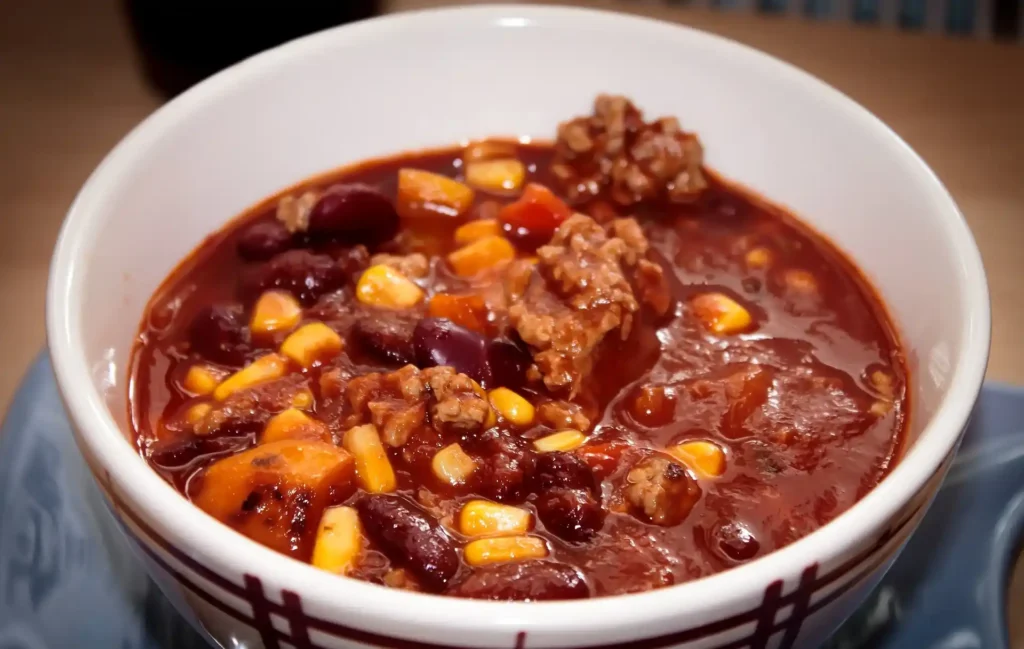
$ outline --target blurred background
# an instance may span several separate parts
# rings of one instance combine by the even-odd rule
[[[63,215],[90,171],[124,134],[166,100],[219,69],[266,48],[313,31],[376,14],[458,3],[433,0],[291,0],[284,2],[185,0],[2,0],[0,6],[0,346],[5,361],[0,376],[0,413],[5,409],[22,373],[44,345],[43,306],[48,261]],[[744,42],[793,63],[824,79],[876,113],[924,157],[953,193],[977,237],[988,272],[993,301],[994,339],[988,378],[1024,385],[1024,342],[1019,332],[1024,318],[1024,84],[1024,0],[564,0],[560,4],[591,6],[642,14],[686,24]],[[1024,618],[1010,615],[1015,646],[1024,649]],[[1024,610],[1019,567],[1012,609]]]

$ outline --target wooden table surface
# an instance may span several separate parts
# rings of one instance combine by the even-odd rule
[[[593,0],[562,3],[624,10],[688,24],[741,41],[800,66],[837,87],[878,115],[924,157],[951,190],[974,232],[986,263],[993,303],[993,344],[988,378],[1024,385],[1024,341],[1019,333],[1024,316],[1024,190],[1024,46],[911,34],[844,23],[813,23],[799,19],[669,8],[642,1]],[[119,138],[160,104],[137,74],[128,35],[113,0],[35,0],[3,3],[0,13],[0,318],[0,346],[6,359],[0,377],[0,412],[5,407],[26,366],[44,345],[43,306],[48,258],[64,212],[87,175]],[[386,0],[389,11],[450,4],[433,0]],[[1024,621],[1017,615],[1011,630],[1017,647],[1024,648]],[[1021,609],[1024,598],[1018,577],[1012,608]]]

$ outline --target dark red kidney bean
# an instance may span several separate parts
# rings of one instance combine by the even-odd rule
[[[532,487],[536,493],[541,494],[556,488],[579,489],[596,493],[598,485],[593,472],[584,460],[574,454],[558,451],[538,454],[535,471],[533,476]]]
[[[386,241],[395,235],[399,226],[399,217],[391,201],[377,189],[361,183],[345,183],[332,185],[326,189],[310,211],[308,233],[314,237],[340,237],[353,241],[370,244]]]
[[[219,304],[203,308],[195,315],[189,326],[189,339],[192,351],[215,363],[236,366],[244,364],[248,355],[252,350],[250,334],[244,312],[240,305],[232,304]]]
[[[350,278],[345,269],[329,256],[312,253],[306,250],[291,250],[277,255],[257,269],[243,281],[243,292],[249,299],[254,299],[258,293],[270,289],[280,289],[290,292],[302,303],[307,306],[311,305],[322,295],[342,288]]]
[[[717,525],[713,532],[712,549],[725,558],[734,562],[744,562],[754,558],[758,553],[760,549],[759,543],[750,530],[742,524],[736,521]]]
[[[590,598],[590,590],[583,576],[570,566],[549,560],[534,560],[530,561],[497,564],[474,569],[471,574],[452,589],[449,593],[460,597],[499,601],[536,601]]]
[[[445,318],[423,318],[415,327],[413,340],[418,366],[422,368],[437,366],[449,366],[483,384],[490,383],[489,367],[487,361],[487,339],[479,333],[460,326]]]
[[[387,314],[367,313],[357,320],[352,330],[353,339],[361,349],[377,359],[404,365],[415,363],[416,357],[413,336],[417,321],[407,316]]]
[[[459,569],[460,559],[452,542],[439,525],[424,512],[403,497],[386,495],[368,495],[357,501],[356,507],[367,535],[390,560],[405,567],[413,573],[424,587],[435,592],[441,592]]]
[[[244,229],[237,240],[237,250],[240,257],[247,261],[265,261],[291,248],[293,243],[293,236],[281,222],[274,220],[269,220],[256,223]]]
[[[583,489],[575,489],[555,488],[539,496],[536,503],[538,517],[548,531],[567,541],[580,543],[591,540],[603,526],[606,512],[592,493]]]
[[[529,482],[535,469],[536,455],[528,443],[522,439],[493,428],[479,436],[465,439],[464,444],[468,451],[479,457],[478,468],[475,477],[480,495],[499,501],[517,501],[525,498]]]
[[[201,463],[201,461],[236,453],[246,450],[253,442],[255,438],[251,435],[229,436],[219,435],[198,437],[190,436],[168,442],[158,442],[144,451],[150,462],[158,468],[170,471],[180,471]],[[249,432],[255,432],[258,427]],[[244,432],[237,429],[238,433]]]
[[[353,283],[357,281],[362,272],[370,266],[370,256],[366,247],[362,245],[357,245],[337,252],[336,257],[337,264]]]
[[[487,347],[487,362],[490,370],[487,383],[483,383],[483,387],[487,388],[503,386],[513,389],[523,386],[526,381],[526,372],[533,361],[529,350],[514,331],[510,337],[501,337],[491,340]]]
[[[515,247],[521,251],[527,253],[532,254],[540,247],[549,243],[552,236],[552,230],[546,228],[541,230],[535,231],[523,226],[519,226],[508,223],[502,223],[502,228],[505,238],[512,242]]]

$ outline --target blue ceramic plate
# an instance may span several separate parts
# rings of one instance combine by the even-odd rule
[[[77,452],[57,392],[48,358],[42,357],[33,366],[16,396],[0,434],[0,649],[206,649],[203,639],[181,619],[148,578],[113,524]],[[830,649],[1007,649],[1005,590],[1012,559],[1024,526],[1024,391],[990,384],[983,391],[969,431],[943,487],[923,523],[878,589],[826,646]]]

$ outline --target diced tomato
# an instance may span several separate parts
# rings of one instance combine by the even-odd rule
[[[433,296],[430,300],[428,310],[431,317],[446,318],[459,325],[475,331],[486,332],[488,311],[483,299],[480,295],[472,294],[457,295],[440,293]]]
[[[629,442],[622,440],[611,440],[613,441],[584,445],[575,451],[601,480],[615,472],[621,462],[623,453],[633,447]]]
[[[529,183],[518,200],[503,207],[499,213],[499,219],[507,235],[515,242],[529,242],[534,245],[537,241],[546,242],[561,223],[572,214],[572,209],[545,186],[537,183]]]

